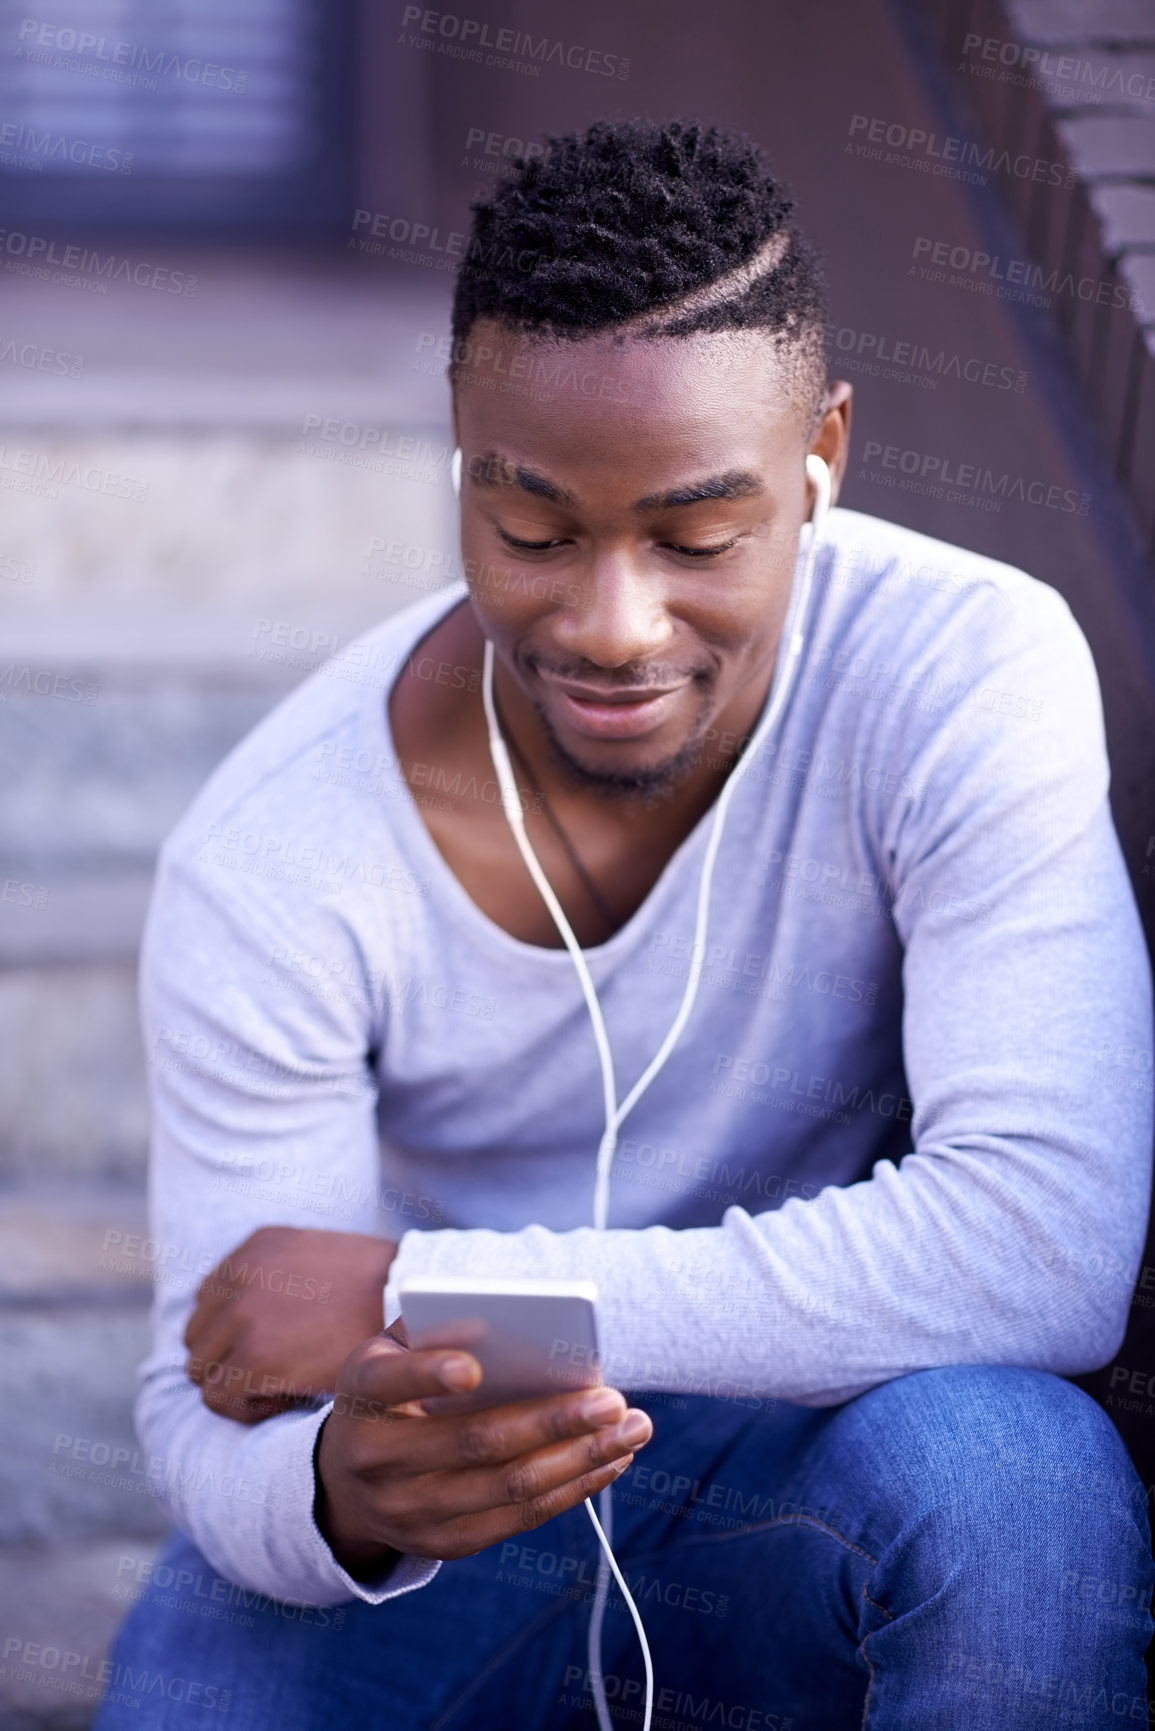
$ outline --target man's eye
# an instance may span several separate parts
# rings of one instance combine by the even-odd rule
[[[539,551],[545,551],[562,544],[561,539],[553,539],[541,541],[531,541],[518,538],[510,534],[503,529],[498,528],[497,532],[499,536],[507,545],[518,550]]]
[[[738,536],[724,543],[706,547],[694,547],[676,544],[668,544],[674,553],[693,558],[711,558],[728,550],[737,544]]]

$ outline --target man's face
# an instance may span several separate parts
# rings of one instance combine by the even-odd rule
[[[775,344],[757,332],[557,343],[521,338],[483,320],[474,327],[455,388],[455,415],[463,457],[462,542],[473,607],[506,675],[535,710],[560,764],[576,782],[611,792],[667,788],[695,761],[710,730],[748,729],[768,687],[791,586],[800,528],[811,510],[804,460],[812,447],[838,465],[843,417],[829,414],[816,440]]]

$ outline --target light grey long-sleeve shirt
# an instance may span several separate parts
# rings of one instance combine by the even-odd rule
[[[437,851],[419,809],[448,790],[432,762],[409,789],[397,769],[385,699],[406,658],[429,680],[462,677],[425,654],[421,642],[465,588],[437,592],[370,633],[304,682],[218,769],[165,847],[143,955],[143,1007],[154,1104],[152,1211],[158,1277],[155,1350],[143,1368],[137,1423],[173,1516],[227,1578],[318,1608],[420,1587],[439,1565],[406,1558],[377,1586],[354,1583],[335,1562],[313,1520],[313,1449],[326,1409],[293,1412],[248,1429],[209,1412],[186,1377],[182,1334],[201,1275],[259,1225],[316,1226],[399,1238],[388,1302],[401,1275],[438,1271],[595,1279],[606,1379],[632,1391],[700,1392],[747,1402],[837,1403],[898,1375],[952,1362],[1011,1363],[1070,1373],[1106,1363],[1120,1343],[1147,1222],[1152,1128],[1150,971],[1107,803],[1108,776],[1097,682],[1086,643],[1057,593],[1016,570],[859,514],[836,510],[818,553],[812,616],[798,679],[779,726],[736,791],[718,858],[703,978],[694,1011],[670,1061],[623,1126],[613,1172],[609,1230],[589,1227],[603,1099],[590,1024],[568,954],[515,940],[477,909]],[[624,1096],[662,1041],[685,988],[708,813],[628,923],[588,954]]]

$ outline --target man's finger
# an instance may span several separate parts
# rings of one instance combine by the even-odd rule
[[[605,1427],[621,1423],[627,1415],[626,1401],[618,1391],[600,1387],[564,1395],[551,1396],[464,1413],[432,1415],[413,1438],[414,1469],[419,1472],[452,1472],[499,1467],[574,1438],[588,1438]],[[404,1447],[404,1437],[396,1440]]]
[[[383,1333],[372,1337],[350,1354],[342,1369],[335,1401],[335,1414],[371,1420],[384,1408],[399,1406],[425,1399],[473,1390],[481,1380],[481,1367],[473,1356],[456,1349],[413,1352]]]
[[[412,1554],[452,1560],[471,1555],[534,1529],[587,1499],[594,1497],[606,1486],[615,1483],[624,1467],[620,1461],[584,1475],[527,1503],[447,1522],[413,1543]]]
[[[459,1516],[478,1515],[497,1509],[532,1503],[617,1461],[631,1461],[635,1449],[643,1447],[649,1436],[640,1421],[646,1415],[632,1414],[628,1421],[492,1467],[433,1474],[422,1480],[422,1513],[442,1524]],[[626,1432],[630,1421],[638,1426],[634,1432]]]

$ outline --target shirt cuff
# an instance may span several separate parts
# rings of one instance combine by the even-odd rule
[[[314,1465],[321,1427],[333,1408],[332,1401],[303,1419],[298,1427],[284,1426],[284,1459],[279,1480],[283,1495],[278,1498],[277,1573],[290,1590],[278,1596],[318,1605],[332,1605],[355,1598],[374,1605],[429,1584],[441,1567],[439,1560],[402,1556],[376,1580],[367,1583],[354,1580],[338,1563],[316,1522],[314,1510],[317,1485]],[[277,1483],[275,1471],[269,1477]]]

